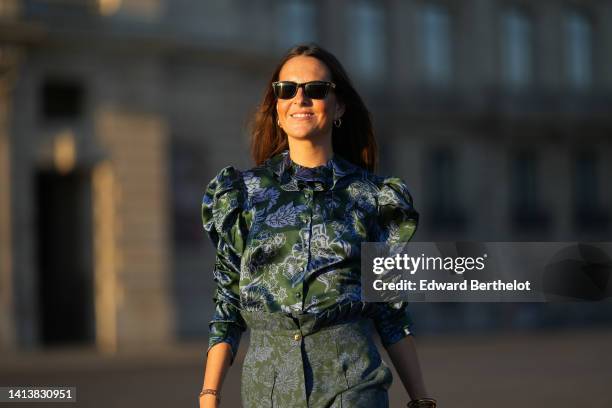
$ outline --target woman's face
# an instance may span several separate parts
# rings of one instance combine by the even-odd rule
[[[341,117],[344,112],[344,107],[337,99],[335,93],[330,89],[325,99],[312,99],[305,96],[301,86],[292,99],[277,99],[276,107],[280,125],[289,137],[299,139],[317,139],[323,137],[331,137],[331,130],[334,120]],[[287,61],[283,66],[279,74],[279,81],[292,81],[299,84],[312,81],[331,81],[331,75],[326,65],[316,58],[307,56],[296,56]]]

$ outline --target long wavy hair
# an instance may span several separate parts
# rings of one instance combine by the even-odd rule
[[[280,61],[267,84],[264,96],[255,114],[251,127],[251,155],[256,165],[261,165],[264,161],[288,148],[287,134],[277,124],[276,99],[272,87],[272,83],[278,80],[280,71],[286,62],[295,56],[307,56],[316,58],[325,64],[331,73],[331,79],[336,85],[334,91],[338,100],[345,105],[345,111],[342,117],[341,127],[332,126],[332,145],[334,153],[340,156],[356,165],[373,172],[377,168],[378,150],[372,126],[370,114],[361,97],[354,88],[350,79],[344,68],[334,55],[317,45],[311,43],[297,45],[290,49]]]

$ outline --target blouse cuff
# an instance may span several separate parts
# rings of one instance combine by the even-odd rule
[[[382,304],[383,310],[375,321],[376,327],[380,337],[382,345],[386,348],[399,341],[403,338],[409,335],[414,335],[413,325],[413,321],[409,312],[407,309],[407,303],[403,302],[396,304],[392,304],[386,303]]]
[[[231,345],[231,353],[230,366],[232,365],[237,354],[243,330],[240,326],[232,322],[214,322],[214,321],[209,324],[210,331],[207,354],[213,346],[221,342],[225,342]]]

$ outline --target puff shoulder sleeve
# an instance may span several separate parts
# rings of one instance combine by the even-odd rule
[[[209,333],[208,352],[212,346],[220,342],[228,342],[231,346],[232,353],[230,365],[233,364],[243,331],[246,330],[246,324],[240,313],[240,296],[239,287],[241,258],[248,232],[247,221],[244,211],[246,199],[246,189],[240,172],[229,165],[223,169],[211,180],[206,189],[202,200],[201,215],[204,229],[208,234],[216,250],[213,275],[216,286],[213,298],[215,306],[213,317],[209,324]]]
[[[413,206],[413,200],[406,185],[400,178],[390,177],[383,180],[380,189],[378,199],[378,221],[380,234],[377,240],[390,245],[409,241],[413,236],[417,228],[419,216]],[[407,301],[379,303],[377,317],[375,324],[383,345],[386,348],[400,340],[404,337],[413,334],[413,322],[409,312]]]

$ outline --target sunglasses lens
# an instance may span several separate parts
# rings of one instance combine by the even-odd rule
[[[312,99],[324,99],[329,91],[330,83],[314,81],[300,85],[294,82],[288,81],[282,81],[273,83],[273,90],[276,97],[280,99],[291,99],[296,95],[298,86],[303,86],[305,96]]]
[[[329,85],[325,83],[307,83],[304,88],[306,96],[313,99],[324,99],[327,94],[329,87]]]
[[[288,82],[278,82],[273,85],[273,89],[276,97],[280,99],[289,99],[293,97],[296,93],[297,88],[297,84]]]

